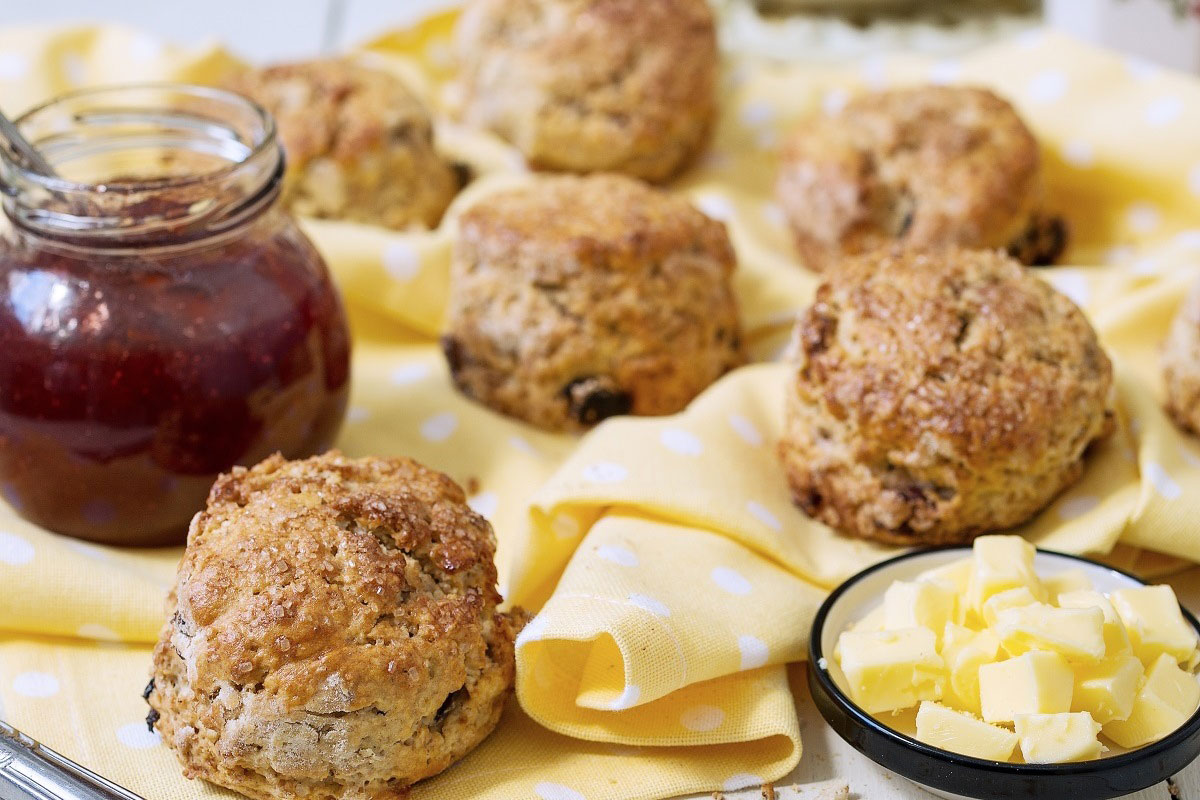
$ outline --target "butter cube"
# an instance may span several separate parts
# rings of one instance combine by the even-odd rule
[[[1033,565],[1036,550],[1032,544],[1019,536],[1007,535],[993,535],[976,538],[973,545],[973,566],[968,587],[968,601],[970,608],[982,614],[983,605],[991,596],[1006,590],[1025,586],[1039,599],[1045,596]]]
[[[1079,568],[1073,568],[1041,578],[1043,586],[1050,598],[1069,592],[1091,590],[1094,588],[1086,572]]]
[[[954,618],[956,598],[952,590],[938,583],[894,581],[885,592],[883,601],[884,615],[884,629],[897,630],[914,627],[924,627],[934,632],[936,637],[940,638],[947,623]]]
[[[1107,659],[1095,665],[1077,665],[1071,707],[1072,711],[1085,711],[1090,713],[1096,722],[1103,724],[1116,720],[1126,720],[1132,712],[1143,674],[1143,667],[1140,660],[1127,651]]]
[[[873,609],[860,619],[852,624],[849,629],[855,631],[877,631],[885,629],[885,607],[881,604]]]
[[[916,738],[924,743],[946,750],[978,758],[1000,761],[1008,761],[1017,745],[1017,735],[1004,728],[987,723],[968,713],[952,709],[935,702],[923,701],[920,706],[916,718]]]
[[[1174,656],[1168,653],[1162,653],[1147,672],[1145,681],[1137,695],[1128,719],[1111,721],[1103,726],[1103,732],[1117,744],[1127,748],[1138,747],[1160,739],[1180,727],[1195,711],[1200,702],[1200,685],[1195,676],[1179,668]]]
[[[1177,663],[1187,663],[1193,657],[1197,643],[1196,633],[1183,617],[1173,589],[1168,584],[1117,590],[1110,595],[1112,604],[1126,627],[1134,652],[1148,668],[1155,663],[1160,653],[1168,653],[1174,657]]]
[[[869,714],[908,708],[923,700],[940,699],[944,690],[946,674],[943,660],[936,650],[936,636],[926,628],[914,627],[902,630],[869,632],[863,631],[843,632],[839,638],[841,667],[846,677],[851,698]]]
[[[982,717],[985,721],[994,723],[1013,722],[1016,714],[1044,714],[1065,712],[1070,710],[1074,678],[1071,668],[1062,656],[1055,652],[1033,651],[1009,660],[981,665],[978,674]]]
[[[984,604],[982,610],[982,618],[988,626],[995,626],[999,612],[1009,608],[1021,607],[1035,604],[1037,600],[1026,585],[998,593],[990,597]]]
[[[994,631],[1006,651],[1013,655],[1035,650],[1054,651],[1071,660],[1090,663],[1100,661],[1105,655],[1104,620],[1102,611],[1096,607],[1061,609],[1042,603],[1006,609],[998,614]]]
[[[979,683],[979,666],[996,661],[1000,647],[999,640],[988,630],[977,632],[957,624],[947,623],[943,636],[942,655],[949,674],[948,699],[955,707],[976,713],[980,712]]]
[[[1086,712],[1072,713],[1034,714],[1018,714],[1015,718],[1015,730],[1020,742],[1023,758],[1028,763],[1059,763],[1085,761],[1099,757],[1106,749],[1097,738],[1102,727]]]
[[[1103,630],[1105,643],[1105,659],[1131,652],[1131,643],[1124,625],[1112,604],[1103,594],[1093,590],[1080,590],[1058,594],[1057,603],[1060,608],[1079,608],[1096,607],[1102,611],[1104,618]]]
[[[945,565],[927,570],[917,575],[916,581],[938,583],[945,586],[957,595],[964,595],[967,591],[973,563],[973,558],[965,557],[953,561]]]

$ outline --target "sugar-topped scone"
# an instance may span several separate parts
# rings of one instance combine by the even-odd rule
[[[1052,264],[1066,246],[1064,221],[1044,210],[1039,144],[1011,104],[985,88],[928,86],[868,93],[855,98],[834,115],[816,114],[801,124],[783,148],[776,192],[795,236],[803,265],[820,272],[836,268],[842,258],[895,243],[919,249],[950,245],[1005,249],[1024,264]]]
[[[1029,518],[1081,475],[1086,449],[1113,429],[1108,402],[1113,377],[1110,363],[1083,313],[1067,298],[1013,260],[997,252],[950,249],[922,254],[897,248],[846,260],[818,289],[815,300],[796,323],[792,349],[793,370],[787,386],[785,430],[779,451],[797,504],[810,515],[845,534],[901,545],[961,543],[985,532],[1017,525]]]
[[[464,393],[504,413],[552,430],[582,430],[614,414],[662,415],[679,411],[698,393],[743,359],[739,320],[731,283],[736,258],[723,225],[699,212],[684,200],[620,175],[542,177],[527,186],[489,195],[463,213],[453,257],[450,304],[443,346],[454,382]]]
[[[1177,425],[1192,433],[1200,433],[1200,280],[1193,284],[1172,323],[1163,350],[1162,363],[1166,392],[1166,409]]]
[[[438,773],[475,747],[495,726],[514,682],[514,619],[496,612],[495,538],[489,523],[467,506],[463,490],[448,477],[407,459],[347,458],[335,452],[297,462],[274,456],[251,469],[238,468],[215,483],[206,509],[194,518],[154,659],[149,722],[177,754],[188,778],[201,778],[261,800],[400,800],[411,783]]]
[[[536,168],[577,172],[612,171],[654,181],[666,180],[684,168],[705,145],[716,114],[717,43],[713,15],[705,0],[473,0],[464,9],[457,32],[463,114],[468,123],[491,129],[514,144]]]
[[[255,100],[274,116],[287,159],[283,199],[297,215],[355,221],[397,229],[433,228],[460,187],[460,178],[454,167],[435,150],[432,121],[426,109],[397,76],[346,59],[329,59],[277,65],[236,74],[227,86]]]

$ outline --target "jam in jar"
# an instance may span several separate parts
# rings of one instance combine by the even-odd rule
[[[251,464],[278,450],[291,459],[322,451],[332,443],[344,415],[349,383],[349,336],[341,303],[321,257],[277,202],[284,161],[270,117],[247,99],[212,88],[155,85],[90,90],[68,95],[32,110],[16,123],[54,168],[54,176],[35,173],[0,148],[0,168],[6,221],[0,234],[0,493],[22,516],[53,531],[107,543],[144,545],[181,543],[216,474],[238,464]]]

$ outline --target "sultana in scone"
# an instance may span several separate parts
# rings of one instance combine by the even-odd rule
[[[298,215],[354,221],[397,229],[434,228],[462,184],[456,169],[435,150],[432,122],[426,109],[397,76],[344,59],[311,61],[277,65],[237,74],[226,86],[255,100],[274,116],[287,158],[283,201]]]
[[[922,254],[897,248],[849,259],[819,287],[814,303],[802,314],[793,333],[793,371],[787,387],[785,429],[779,452],[797,504],[810,515],[845,534],[900,545],[962,544],[985,532],[1015,526],[1031,517],[1080,476],[1087,447],[1112,431],[1109,395],[1112,382],[1111,365],[1083,313],[1068,299],[1013,260],[997,252],[950,249]]]
[[[1066,245],[1064,221],[1044,210],[1041,163],[1036,139],[1008,102],[982,88],[930,86],[868,93],[853,99],[836,115],[816,114],[798,128],[783,149],[776,191],[794,234],[803,264],[816,271],[835,270],[842,258],[896,243],[918,250],[953,245],[972,248],[1005,249],[1018,260],[1033,265],[1054,263]]]
[[[736,259],[723,225],[703,215],[684,200],[620,175],[541,177],[528,186],[489,195],[463,213],[453,257],[450,306],[443,346],[455,384],[466,394],[506,414],[552,430],[581,430],[616,414],[661,415],[680,411],[695,395],[743,360],[738,314],[731,281]]]
[[[463,114],[467,123],[491,129],[514,144],[535,168],[577,172],[612,171],[659,182],[676,175],[705,146],[716,114],[717,43],[713,15],[705,0],[472,0],[465,8],[458,29]]]
[[[251,469],[238,468],[215,483],[206,509],[194,518],[154,660],[149,719],[177,755],[187,777],[207,780],[259,800],[400,800],[411,783],[442,771],[480,743],[495,726],[514,682],[514,619],[496,612],[495,538],[489,523],[468,507],[462,489],[449,478],[408,459],[350,458],[333,453],[298,462],[273,456]]]

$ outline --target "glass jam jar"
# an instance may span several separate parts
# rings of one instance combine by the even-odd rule
[[[55,169],[55,176],[37,175],[0,147],[0,178],[5,216],[0,232],[0,493],[22,516],[51,530],[95,541],[132,546],[181,543],[217,472],[279,452],[298,458],[327,449],[340,427],[348,396],[350,343],[343,308],[320,255],[278,203],[284,161],[270,115],[248,100],[221,90],[179,85],[144,85],[88,90],[60,97],[23,115],[16,124]]]

